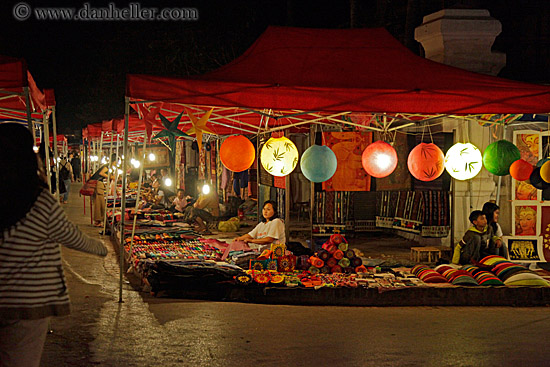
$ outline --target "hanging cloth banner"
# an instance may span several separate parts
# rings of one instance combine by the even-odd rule
[[[332,149],[336,156],[337,160],[337,168],[335,173],[332,178],[322,183],[324,191],[370,191],[371,178],[364,170],[362,164],[362,155],[363,151],[372,141],[372,133],[368,132],[323,132],[323,140],[325,145]]]

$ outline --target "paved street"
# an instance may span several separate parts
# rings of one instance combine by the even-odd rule
[[[103,237],[109,249],[109,255],[104,259],[70,250],[63,249],[65,265],[73,307],[72,315],[52,320],[53,334],[48,335],[42,362],[42,366],[262,366],[539,366],[550,364],[550,351],[547,340],[550,329],[550,308],[419,307],[415,308],[382,308],[278,306],[159,298],[134,290],[128,285],[124,286],[123,303],[118,303],[118,262],[109,238]],[[91,227],[89,216],[83,216],[82,201],[77,192],[80,185],[73,184],[69,204],[65,205],[68,216],[86,233],[99,237],[97,228]]]

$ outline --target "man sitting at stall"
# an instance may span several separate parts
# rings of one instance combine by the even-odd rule
[[[475,210],[470,214],[469,219],[473,226],[467,230],[463,238],[455,247],[452,260],[452,264],[461,264],[459,265],[473,264],[477,263],[481,258],[490,254],[490,240],[493,235],[491,226],[487,226],[487,220],[484,213],[479,210]]]
[[[194,205],[190,205],[185,209],[186,219],[189,223],[196,224],[198,226],[197,230],[203,234],[210,234],[208,230],[207,224],[216,220],[219,215],[219,201],[217,193],[211,189],[209,185],[199,182],[197,186],[198,191],[200,194]]]

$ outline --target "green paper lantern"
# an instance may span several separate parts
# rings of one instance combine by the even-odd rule
[[[515,145],[508,141],[504,140],[499,140],[489,145],[483,154],[483,164],[489,172],[497,176],[504,176],[509,174],[509,169],[512,163],[520,159],[521,155],[519,150]]]

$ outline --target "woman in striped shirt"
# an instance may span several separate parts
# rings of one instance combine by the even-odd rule
[[[50,316],[60,316],[69,314],[69,301],[64,274],[62,270],[60,244],[85,252],[105,256],[107,251],[101,241],[92,239],[80,232],[76,226],[68,220],[58,202],[49,192],[44,182],[40,178],[37,157],[33,150],[33,137],[23,125],[9,123],[0,125],[0,222],[0,366],[39,366],[49,320]]]

